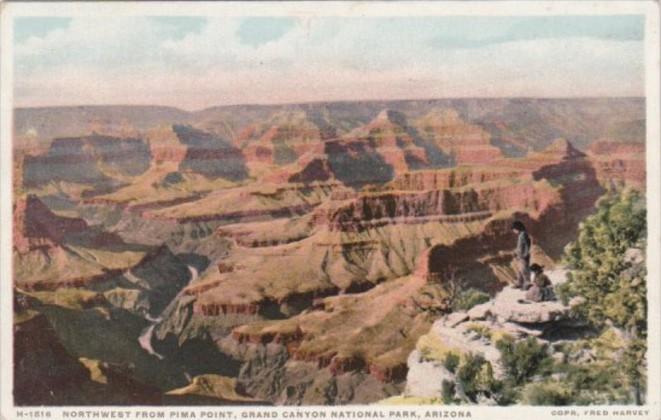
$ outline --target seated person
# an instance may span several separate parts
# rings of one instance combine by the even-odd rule
[[[533,264],[530,266],[531,274],[531,279],[532,287],[529,288],[526,293],[526,299],[533,302],[537,302],[554,300],[553,286],[550,280],[543,272],[543,267],[538,264]]]

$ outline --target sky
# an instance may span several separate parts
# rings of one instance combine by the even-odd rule
[[[220,105],[258,103],[264,104],[344,100],[440,98],[445,97],[569,97],[642,96],[644,92],[644,18],[636,15],[604,16],[436,16],[414,17],[285,17],[263,16],[239,17],[152,16],[146,17],[15,17],[14,22],[14,99],[16,106],[37,106],[102,104],[140,104],[167,105],[191,110]]]

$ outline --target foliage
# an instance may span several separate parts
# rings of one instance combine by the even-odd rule
[[[456,349],[449,346],[435,334],[428,334],[421,336],[416,344],[416,348],[421,354],[424,359],[428,360],[443,361],[448,353]]]
[[[547,352],[547,346],[539,343],[534,337],[528,337],[526,340],[516,341],[511,338],[504,338],[498,341],[496,345],[501,354],[501,361],[508,377],[515,385],[520,385],[536,374],[546,372],[552,364],[552,359],[549,358]]]
[[[433,282],[441,285],[442,288],[450,307],[454,311],[466,311],[479,304],[484,303],[490,300],[490,296],[486,293],[474,288],[469,288],[467,278],[461,275],[460,271],[457,267],[449,266],[443,272],[437,273],[430,273]]]
[[[458,293],[458,294],[452,303],[452,309],[455,311],[465,311],[469,310],[475,306],[486,302],[490,300],[490,296],[486,293],[473,288],[469,288]]]
[[[458,402],[454,399],[458,395],[470,403],[482,403],[485,398],[502,405],[517,403],[537,405],[641,404],[646,391],[646,346],[647,328],[646,273],[644,257],[646,234],[646,212],[643,198],[638,192],[625,191],[610,194],[599,202],[596,213],[585,220],[580,226],[577,240],[565,249],[565,261],[570,271],[567,282],[556,288],[557,297],[566,304],[575,296],[581,296],[580,303],[574,309],[577,315],[590,322],[590,331],[597,334],[553,348],[565,354],[557,363],[549,354],[548,346],[531,337],[523,340],[516,340],[509,336],[498,337],[486,328],[476,325],[468,328],[480,337],[489,337],[500,353],[500,361],[505,371],[505,377],[502,381],[494,380],[491,364],[480,355],[466,354],[456,369],[455,382],[443,383],[443,400],[447,403]],[[451,302],[453,309],[461,307],[482,292],[467,288],[458,276],[453,276]],[[456,362],[447,355],[443,362],[452,366]]]
[[[467,329],[467,331],[473,332],[479,339],[484,338],[488,340],[490,340],[492,336],[492,332],[491,331],[487,326],[476,324],[471,324]]]
[[[640,405],[645,385],[645,339],[647,335],[647,303],[646,270],[644,262],[644,253],[646,238],[646,212],[644,196],[635,191],[625,191],[611,194],[600,201],[596,214],[586,219],[579,229],[578,239],[565,249],[565,259],[571,271],[566,288],[567,295],[580,295],[585,301],[575,309],[596,327],[612,325],[624,330],[628,342],[615,372],[629,388],[629,398]]]
[[[548,382],[530,383],[523,388],[521,397],[522,403],[529,405],[558,406],[562,406],[571,404],[573,400],[573,393],[571,388],[564,383],[556,381],[546,381]]]
[[[560,382],[571,391],[571,405],[612,404],[627,404],[632,402],[630,390],[619,366],[613,363],[604,363],[600,361],[595,363],[566,363],[555,365],[554,371],[564,377]]]
[[[502,361],[506,368],[507,378],[498,387],[498,404],[510,404],[516,402],[532,405],[556,405],[627,404],[635,400],[627,373],[618,363],[613,363],[615,355],[626,345],[616,340],[610,343],[611,335],[607,334],[599,337],[577,342],[564,348],[572,362],[555,362],[541,350],[544,346],[539,345],[533,337],[523,341],[502,340],[497,343],[501,350]],[[582,353],[592,354],[591,358],[583,359]],[[539,383],[532,378],[547,378]],[[639,392],[643,393],[644,389],[640,387]],[[521,357],[522,353],[528,356]]]
[[[633,394],[632,398],[636,404],[642,404],[642,400],[646,389],[646,360],[645,356],[646,350],[646,342],[642,339],[636,338],[628,345],[623,356],[623,370],[626,378],[626,382],[629,386]]]
[[[569,282],[565,282],[554,286],[554,290],[557,297],[563,305],[568,305],[570,300],[575,294],[572,289]]]
[[[519,398],[518,395],[518,388],[512,385],[511,381],[495,381],[493,388],[495,395],[495,399],[498,405],[503,406],[510,405],[516,403]]]
[[[463,362],[457,371],[456,378],[464,393],[471,402],[476,402],[478,395],[482,394],[490,397],[494,392],[495,381],[493,377],[493,372],[491,364],[480,355],[469,353],[464,358]]]
[[[454,398],[456,389],[455,383],[446,379],[442,380],[442,400],[444,404],[452,404],[458,401]]]
[[[455,373],[458,366],[460,362],[460,358],[459,355],[458,355],[453,352],[450,352],[446,354],[446,355],[443,362],[444,366],[449,372],[454,373]]]
[[[630,248],[643,248],[646,235],[646,211],[643,197],[634,191],[609,195],[600,201],[596,214],[587,218],[580,228],[577,240],[565,249],[565,259],[571,271],[568,286],[573,294],[583,296],[587,302],[577,308],[579,312],[596,325],[604,325],[607,320],[630,331],[646,332],[646,283],[644,266],[636,269],[634,263],[625,255]]]

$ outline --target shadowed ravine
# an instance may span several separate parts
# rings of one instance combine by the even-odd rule
[[[532,262],[543,264],[552,278],[565,246],[576,238],[578,225],[595,210],[595,202],[610,188],[645,189],[645,139],[619,136],[633,126],[644,129],[644,99],[590,100],[448,100],[341,103],[209,109],[195,114],[154,109],[152,118],[140,107],[84,109],[85,117],[109,123],[98,135],[87,135],[79,109],[19,110],[17,134],[46,120],[34,142],[15,142],[15,199],[13,204],[15,312],[15,375],[19,380],[15,397],[22,404],[93,404],[104,398],[97,390],[114,393],[108,404],[181,404],[193,397],[210,405],[239,403],[250,397],[275,405],[333,405],[374,403],[405,392],[411,356],[439,319],[458,316],[453,300],[466,304],[500,295],[516,277],[512,221],[522,221],[533,239]],[[128,123],[129,134],[114,131]]]
[[[138,338],[138,342],[141,348],[147,352],[147,353],[156,357],[162,361],[165,357],[153,349],[152,342],[153,334],[156,327],[162,320],[161,316],[154,318],[147,314],[146,313],[145,319],[153,323],[144,329]],[[189,283],[192,283],[196,281],[198,276],[198,271],[195,267],[188,265],[191,276]],[[178,299],[183,291],[183,287],[173,300],[173,302]]]

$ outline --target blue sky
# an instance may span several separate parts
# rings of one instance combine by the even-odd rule
[[[68,27],[71,21],[71,18],[53,17],[28,17],[26,18],[17,18],[14,22],[14,34],[15,42],[21,43],[30,37],[37,37],[37,38],[46,36],[48,33],[58,29],[64,29]]]
[[[582,37],[611,40],[642,40],[644,36],[643,16],[563,16],[559,17],[539,16],[535,17],[459,17],[448,19],[438,23],[439,36],[432,40],[432,44],[441,47],[480,47],[492,44],[525,40],[552,38],[571,38]]]
[[[449,96],[625,96],[642,94],[644,17],[624,14],[620,16],[500,16],[368,17],[330,17],[304,18],[260,16],[215,18],[166,16],[105,18],[18,18],[14,19],[16,81],[15,100],[22,106],[74,103],[157,103],[193,108],[229,103],[265,103],[349,99],[383,99]]]
[[[242,43],[256,47],[280,38],[292,29],[296,24],[296,19],[292,18],[254,17],[243,19],[238,29],[237,34]]]
[[[440,46],[473,47],[525,39],[575,37],[589,37],[618,40],[642,40],[644,35],[643,17],[634,15],[622,15],[618,16],[548,16],[510,17],[450,16],[407,18],[380,18],[385,25],[399,27],[394,30],[407,31],[412,27],[419,28],[422,24],[438,35],[429,41]],[[296,18],[257,16],[242,19],[238,32],[241,40],[247,44],[256,46],[278,38],[296,26]],[[15,41],[21,43],[30,37],[43,37],[53,30],[68,28],[72,19],[65,17],[22,17],[15,20]],[[165,37],[180,38],[189,33],[199,33],[208,22],[208,18],[189,16],[155,16],[147,18],[163,28]],[[341,18],[329,18],[341,24]]]

